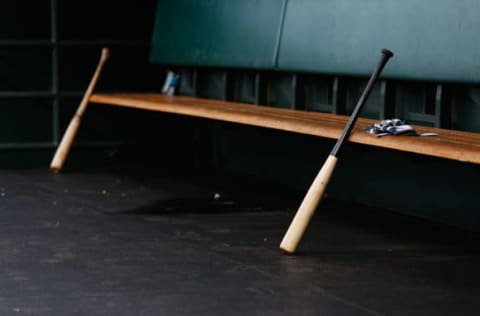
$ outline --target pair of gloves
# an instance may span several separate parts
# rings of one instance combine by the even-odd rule
[[[437,136],[440,134],[434,133],[425,133],[419,134],[412,126],[405,124],[405,122],[399,119],[395,118],[390,120],[383,120],[378,123],[370,125],[366,128],[367,132],[371,133],[378,137],[389,135],[401,135],[422,136]]]

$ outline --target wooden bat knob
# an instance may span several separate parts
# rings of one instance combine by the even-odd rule
[[[108,59],[110,56],[110,50],[107,48],[103,48],[101,52],[101,59],[104,60]]]

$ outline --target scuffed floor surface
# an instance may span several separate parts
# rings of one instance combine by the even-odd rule
[[[480,315],[480,239],[477,235],[385,212],[328,201],[322,205],[301,246],[301,253],[295,256],[285,255],[277,249],[299,199],[254,182],[225,185],[229,179],[215,180],[199,177],[119,174],[114,172],[68,173],[55,176],[43,171],[0,171],[0,315],[347,315]]]

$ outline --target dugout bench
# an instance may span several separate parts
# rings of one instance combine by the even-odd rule
[[[353,93],[346,88],[344,77],[363,77],[371,75],[380,47],[389,47],[397,54],[384,72],[387,79],[378,83],[378,94],[369,106],[378,108],[371,118],[382,119],[397,116],[410,122],[418,122],[429,126],[414,125],[416,130],[440,133],[440,137],[374,137],[363,130],[374,121],[364,118],[360,119],[350,138],[351,142],[478,164],[480,163],[480,134],[452,129],[454,95],[450,83],[480,83],[480,58],[472,40],[477,38],[476,31],[480,26],[480,21],[475,16],[459,14],[480,6],[475,1],[463,0],[452,11],[451,2],[445,0],[437,1],[435,10],[427,3],[404,3],[378,0],[362,3],[350,0],[345,5],[334,1],[304,1],[300,0],[260,1],[249,0],[236,2],[182,0],[178,1],[159,0],[152,40],[151,62],[176,67],[182,71],[184,87],[190,81],[191,88],[182,87],[180,93],[187,96],[166,96],[159,94],[92,94],[90,102],[186,115],[231,122],[335,139],[341,134],[349,113],[345,95]],[[290,104],[272,101],[262,95],[262,87],[270,95],[275,88],[257,73],[263,71],[287,72],[292,95]],[[297,91],[307,89],[301,77],[313,73],[328,75],[325,82],[328,106],[317,106],[323,113],[308,111],[310,103],[322,102]],[[399,80],[430,81],[421,99],[430,105],[421,104],[411,112],[398,96],[405,88]],[[196,67],[206,67],[225,70],[220,74],[221,89],[226,92],[214,95],[215,100],[203,98],[198,92],[198,85],[212,78],[202,78]],[[246,85],[255,85],[253,98],[237,97],[239,93],[231,92],[239,84],[228,79],[232,69],[257,71],[254,79]],[[467,26],[452,43],[453,30],[460,22]],[[314,86],[309,91],[313,94],[324,87]],[[410,99],[403,102],[416,102]]]
[[[477,37],[480,21],[472,12],[480,12],[480,3],[470,0],[459,0],[453,8],[450,0],[438,0],[433,7],[429,2],[370,1],[359,3],[355,1],[254,0],[232,1],[159,0],[153,32],[150,61],[181,74],[181,84],[175,97],[156,93],[93,93],[85,100],[90,103],[127,107],[209,119],[334,139],[340,135],[351,109],[373,68],[380,48],[387,47],[396,53],[368,101],[349,139],[353,143],[363,144],[370,148],[385,148],[448,161],[459,161],[470,167],[461,169],[456,183],[460,185],[457,194],[467,194],[467,201],[478,195],[470,177],[480,163],[480,87],[480,62]],[[365,132],[364,128],[374,122],[394,117],[404,119],[419,132],[437,132],[440,137],[387,136],[378,138]],[[470,212],[463,222],[468,224],[476,207],[458,203],[461,197],[454,195],[455,202],[436,202],[430,208],[428,216],[435,212],[452,213],[453,204]],[[412,199],[420,200],[436,191],[410,192]],[[433,170],[447,170],[436,162],[423,164]],[[417,203],[424,209],[428,202]],[[418,162],[412,162],[408,167],[412,168]],[[480,225],[478,216],[473,220]]]
[[[124,93],[102,94],[98,93],[90,95],[89,102],[117,106],[129,107],[146,110],[198,117],[229,122],[262,127],[315,136],[338,139],[348,120],[348,116],[278,108],[240,103],[181,96],[173,96],[151,93]],[[361,118],[357,121],[356,126],[349,139],[350,142],[398,150],[473,163],[480,164],[480,134],[421,126],[414,126],[418,132],[436,132],[440,136],[430,137],[394,136],[376,137],[367,133],[365,128],[377,121],[369,119]]]

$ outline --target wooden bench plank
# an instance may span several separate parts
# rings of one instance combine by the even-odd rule
[[[180,96],[171,96],[155,93],[123,93],[103,94],[97,93],[91,95],[89,101],[95,103],[120,106],[217,120],[269,128],[291,132],[334,139],[339,137],[348,119],[346,116],[323,113],[284,109],[240,103]],[[379,138],[365,132],[365,127],[377,121],[360,117],[348,141],[356,143],[444,158],[466,162],[480,164],[480,134],[467,132],[426,127],[413,126],[419,132],[437,132],[441,136],[435,137],[389,136]]]

